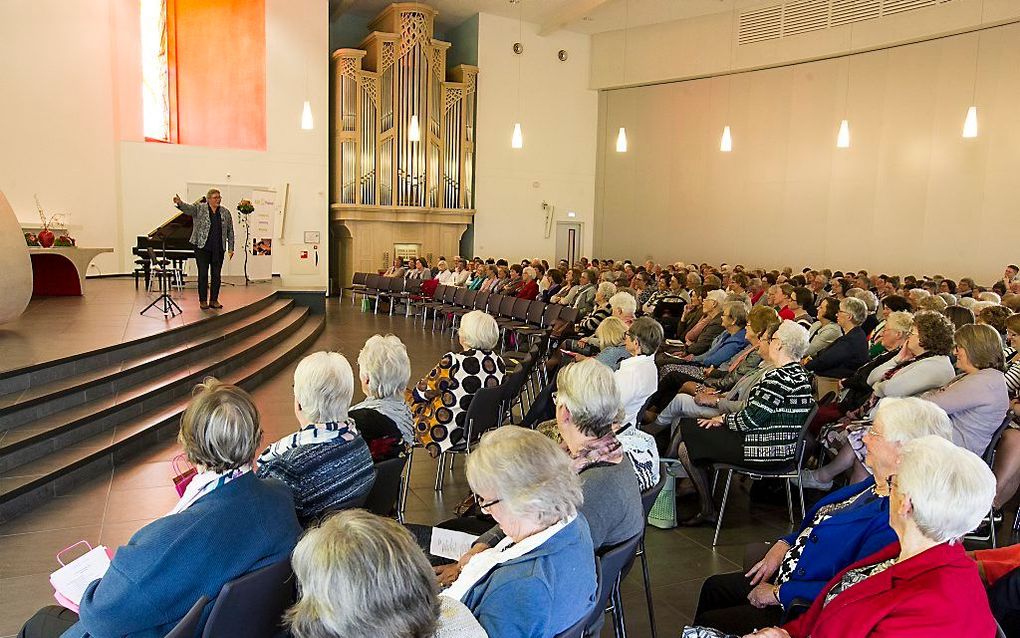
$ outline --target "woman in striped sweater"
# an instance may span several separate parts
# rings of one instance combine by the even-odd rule
[[[302,426],[298,431],[275,442],[259,455],[256,475],[260,478],[280,480],[292,490],[298,521],[306,527],[334,511],[361,506],[374,483],[375,473],[371,454],[348,411],[353,393],[353,374],[351,366],[344,356],[335,352],[318,352],[304,358],[295,369],[294,378],[295,414]]]
[[[807,329],[787,319],[770,338],[768,358],[776,367],[763,375],[761,381],[752,389],[745,407],[734,413],[697,421],[689,420],[681,424],[683,443],[679,446],[678,457],[690,476],[699,495],[701,507],[699,514],[681,524],[689,526],[715,522],[716,516],[706,469],[711,463],[722,462],[767,469],[788,464],[793,459],[801,427],[815,403],[809,375],[799,362],[808,346]]]

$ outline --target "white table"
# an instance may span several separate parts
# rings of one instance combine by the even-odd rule
[[[99,254],[113,252],[113,248],[88,248],[57,246],[47,248],[30,246],[29,251],[33,269],[33,295],[50,296],[81,296],[84,292],[86,274],[90,263]]]

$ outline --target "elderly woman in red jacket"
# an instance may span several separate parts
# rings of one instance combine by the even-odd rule
[[[536,281],[537,276],[537,272],[535,268],[529,266],[522,269],[522,277],[523,281],[516,295],[517,298],[533,300],[539,295],[539,287]]]
[[[993,638],[997,630],[975,562],[966,555],[959,538],[977,526],[988,512],[995,492],[995,478],[980,457],[939,437],[928,436],[905,444],[899,471],[890,478],[890,522],[900,541],[853,565],[831,580],[806,613],[782,628],[768,628],[749,635],[754,638],[927,638],[938,636]]]

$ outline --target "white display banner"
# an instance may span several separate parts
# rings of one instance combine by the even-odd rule
[[[243,276],[245,271],[245,255],[247,255],[247,273],[250,280],[267,280],[272,278],[272,254],[279,248],[275,227],[280,208],[276,190],[258,186],[226,185],[206,183],[188,183],[186,201],[193,203],[204,196],[209,189],[216,188],[221,191],[223,206],[230,210],[234,225],[235,243],[234,259],[225,261],[222,272],[224,276]],[[236,205],[243,199],[251,200],[255,211],[247,216],[240,214]],[[194,274],[194,263],[189,261],[189,272]]]

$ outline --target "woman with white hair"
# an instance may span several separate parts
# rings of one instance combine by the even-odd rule
[[[260,478],[280,480],[292,490],[299,522],[305,527],[333,511],[361,506],[376,479],[372,456],[354,421],[348,414],[353,391],[353,372],[346,358],[341,353],[320,351],[305,357],[294,371],[294,413],[299,423],[299,430],[270,445],[259,457],[256,473]]]
[[[437,264],[437,272],[435,277],[438,281],[438,285],[456,285],[456,280],[457,276],[448,267],[447,260],[441,259]]]
[[[716,289],[706,293],[701,304],[701,318],[687,330],[683,337],[685,341],[684,351],[689,355],[701,355],[710,349],[714,341],[725,329],[722,322],[723,305],[727,302],[728,296],[725,291]]]
[[[411,372],[409,359],[406,348],[399,338],[393,335],[374,335],[367,340],[358,357],[359,381],[367,399],[349,409],[349,415],[354,421],[358,430],[368,445],[375,462],[398,457],[405,447],[414,444],[414,426],[411,412],[404,398]]]
[[[575,328],[575,332],[578,336],[583,337],[593,335],[599,324],[614,312],[610,304],[610,298],[617,294],[615,285],[611,282],[601,282],[598,286],[594,298],[594,305],[590,312],[576,323]]]
[[[804,422],[815,403],[809,375],[799,362],[808,345],[807,329],[786,319],[769,341],[769,359],[776,367],[764,374],[749,396],[746,407],[736,413],[681,423],[680,429],[683,442],[678,448],[678,458],[684,466],[698,493],[701,507],[699,513],[682,524],[689,526],[715,522],[716,514],[706,469],[713,462],[735,463],[751,467],[768,468],[787,465],[793,459],[797,441]]]
[[[410,532],[396,521],[358,509],[339,512],[307,532],[298,543],[291,560],[299,589],[298,601],[287,611],[285,621],[293,638],[405,638],[409,636],[441,638],[486,638],[486,634],[468,609],[456,599],[440,595],[432,568]]]
[[[889,523],[888,479],[898,471],[902,446],[908,442],[928,435],[951,439],[952,426],[944,410],[918,398],[894,399],[883,400],[865,439],[869,452],[867,462],[874,475],[827,495],[813,506],[795,531],[778,539],[747,573],[736,572],[711,576],[702,586],[694,624],[740,635],[759,627],[777,624],[796,599],[814,600],[824,584],[846,567],[880,550],[897,539]]]
[[[852,565],[829,581],[806,613],[782,628],[771,627],[748,635],[752,638],[857,638],[884,636],[903,638],[930,638],[934,636],[995,637],[996,628],[975,562],[965,554],[960,538],[979,524],[989,509],[995,489],[995,478],[980,457],[941,438],[930,435],[904,444],[899,469],[890,479],[889,522],[899,541]]]
[[[109,569],[85,588],[77,613],[60,606],[45,607],[28,621],[19,634],[27,638],[85,638],[101,636],[163,636],[170,632],[201,596],[216,597],[226,582],[288,558],[300,533],[290,492],[277,482],[259,480],[250,470],[262,438],[259,414],[251,396],[242,389],[209,377],[197,387],[182,417],[178,440],[188,461],[198,469],[179,502],[165,515],[141,527],[114,556]],[[5,592],[4,605],[10,604],[11,595]]]
[[[494,318],[483,311],[475,310],[463,316],[457,336],[463,351],[446,353],[437,365],[407,393],[406,398],[412,413],[416,435],[431,456],[436,457],[455,446],[462,447],[464,443],[467,410],[475,393],[482,388],[497,387],[502,381],[507,368],[504,360],[494,350],[499,338],[499,329]]]
[[[540,291],[537,281],[537,270],[531,266],[523,267],[522,274],[522,284],[516,295],[517,298],[523,299],[534,300],[538,296]]]
[[[835,320],[844,333],[830,345],[806,361],[805,368],[819,376],[844,379],[852,375],[857,369],[868,361],[868,342],[866,333],[861,326],[867,314],[867,308],[864,302],[856,298],[847,298],[839,302],[839,308]]]
[[[548,438],[536,431],[514,426],[505,426],[486,433],[467,459],[466,476],[480,509],[494,518],[502,535],[496,543],[467,556],[455,581],[440,595],[460,601],[469,608],[489,636],[504,638],[555,636],[575,624],[594,608],[596,589],[594,550],[586,516],[578,516],[585,495],[570,459]]]

